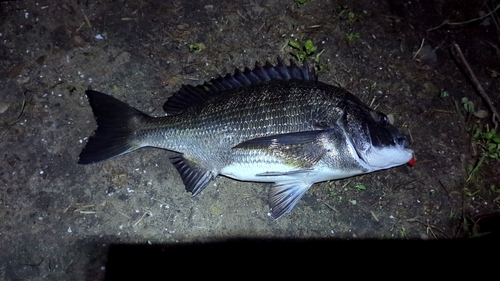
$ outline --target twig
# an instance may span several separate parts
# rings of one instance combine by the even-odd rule
[[[340,190],[346,187],[351,181],[350,180],[344,184],[341,188]]]
[[[429,222],[425,223],[420,220],[416,218],[406,220],[409,222],[416,222],[426,227],[427,232],[431,231],[430,232],[435,239],[439,239],[438,238],[434,233],[432,230],[433,229],[437,230],[439,232],[449,239],[450,237],[450,236],[446,234],[446,233],[435,226],[428,223]]]
[[[479,92],[488,105],[488,106],[493,114],[492,118],[492,122],[494,123],[496,130],[498,127],[498,121],[500,117],[496,109],[493,105],[489,97],[484,90],[478,81],[475,75],[467,61],[464,56],[458,44],[454,43],[452,45],[452,52],[456,55],[454,56],[458,56],[467,69],[469,73],[470,77],[474,84],[476,88]]]
[[[414,55],[412,59],[413,60],[415,60],[417,56],[420,52],[424,44],[425,40],[425,38],[423,38],[420,46],[416,53]]]
[[[438,181],[446,192],[447,192],[448,196],[451,197],[451,195],[446,187],[441,180],[438,180]]]
[[[12,127],[14,125],[19,121],[23,114],[26,108],[26,104],[32,101],[30,100],[32,99],[28,100],[26,98],[26,92],[27,92],[26,90],[23,94],[24,98],[22,103],[20,111],[18,114],[17,118],[9,124],[2,134],[0,135],[0,139],[2,139]]]
[[[86,22],[82,22],[82,24],[76,29],[76,33],[78,33],[82,27],[86,24]]]
[[[71,203],[63,212],[64,213],[66,213],[68,210],[72,205]]]
[[[260,32],[266,23],[265,20],[258,30],[258,32]]]
[[[489,12],[492,13],[492,20],[494,23],[498,33],[499,39],[500,42],[500,30],[499,21],[497,17],[494,13],[493,14],[487,5],[487,7]]]
[[[376,98],[376,96],[374,96],[369,106],[371,109]]]
[[[131,217],[119,211],[118,212],[118,213],[125,217],[129,219],[131,219]]]
[[[135,227],[145,216],[150,214],[149,210],[148,212],[147,210],[136,223],[132,225]]]
[[[239,10],[237,10],[237,14],[241,16],[245,21],[249,21],[248,20],[245,16],[243,16]]]
[[[494,10],[480,17],[466,21],[462,22],[450,22],[447,20],[446,20],[442,23],[436,27],[428,29],[427,32],[429,32],[438,29],[443,26],[446,25],[452,25],[450,26],[456,25],[460,25],[470,23],[475,21],[480,20],[489,16],[494,13],[500,8],[500,3]]]
[[[84,18],[84,19],[87,24],[89,28],[92,28],[92,26],[87,16],[83,10],[82,11]]]
[[[461,111],[458,102],[456,100],[452,98],[452,99],[454,103],[457,114],[462,117],[463,123],[466,124],[466,118]],[[458,122],[458,124],[462,132],[466,131],[465,130],[465,126],[462,125],[462,122]]]
[[[495,49],[497,53],[500,53],[500,49],[494,44],[488,41],[485,41],[488,43]],[[500,28],[499,30],[499,35],[500,33]]]
[[[452,114],[456,113],[453,111],[445,110],[437,109],[433,109],[430,111],[442,113]]]
[[[328,208],[337,213],[339,212],[333,207],[326,203],[324,203]]]
[[[395,187],[396,189],[401,187],[403,186],[407,186],[412,184],[416,182],[420,183],[424,185],[425,185],[421,180],[423,179],[421,178],[419,179],[413,180],[409,182],[407,182],[400,184]]]

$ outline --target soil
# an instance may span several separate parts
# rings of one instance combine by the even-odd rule
[[[415,240],[458,239],[487,232],[478,222],[482,215],[495,218],[499,209],[499,161],[488,158],[469,180],[468,167],[477,165],[483,151],[473,136],[476,128],[493,124],[489,105],[481,98],[462,61],[451,52],[452,44],[458,45],[494,106],[499,110],[500,69],[499,10],[478,20],[463,24],[441,24],[446,21],[458,23],[481,17],[495,9],[499,1],[313,1],[299,4],[291,0],[265,1],[144,1],[43,0],[39,1],[1,1],[0,6],[0,220],[0,280],[101,280],[105,278],[108,249],[114,244],[159,245],[220,241],[237,238],[256,239],[408,239]],[[288,40],[312,41],[319,49],[306,60],[318,67],[319,80],[343,87],[382,112],[394,114],[395,125],[410,136],[416,160],[416,166],[405,165],[361,176],[314,185],[291,212],[277,221],[268,216],[268,184],[241,182],[220,176],[196,198],[187,193],[177,172],[167,159],[173,153],[149,147],[103,163],[88,165],[77,164],[79,154],[96,125],[84,91],[89,88],[110,94],[151,115],[163,116],[161,105],[183,84],[200,84],[212,78],[261,62],[292,58],[297,51],[287,45]],[[466,112],[461,102],[464,97],[473,102],[476,110],[485,110],[489,115],[481,120]],[[196,44],[202,50],[190,52],[191,44]],[[314,56],[324,50],[316,62]]]

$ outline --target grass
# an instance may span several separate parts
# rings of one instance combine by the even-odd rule
[[[191,53],[195,53],[195,54],[199,53],[204,49],[206,48],[205,44],[201,43],[198,43],[194,44],[190,44],[189,47],[189,52]]]
[[[360,34],[358,33],[349,33],[351,34],[347,34],[347,37],[348,41],[355,41],[360,39]]]
[[[312,57],[317,50],[317,48],[311,40],[306,40],[305,43],[301,44],[300,42],[292,40],[288,40],[288,44],[292,49],[291,55],[295,57],[299,63],[303,63],[308,57]],[[324,51],[324,49],[317,54],[315,55],[314,59],[315,63],[319,63],[319,58]]]
[[[467,182],[471,181],[478,171],[483,165],[488,158],[489,158],[497,162],[500,157],[500,136],[495,129],[490,129],[489,126],[486,126],[484,132],[481,127],[477,128],[474,136],[475,144],[480,148],[481,152],[481,156],[477,162],[474,166],[469,166],[468,171],[468,175]],[[493,164],[498,166],[498,163]]]

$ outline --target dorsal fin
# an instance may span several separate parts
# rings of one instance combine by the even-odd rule
[[[253,86],[262,83],[275,80],[289,80],[312,81],[316,81],[317,77],[313,68],[309,68],[308,64],[305,61],[301,66],[297,66],[291,59],[289,67],[284,63],[282,59],[278,57],[278,62],[275,66],[267,61],[263,66],[257,62],[252,70],[246,67],[243,71],[236,69],[234,75],[227,74],[224,77],[220,76],[202,84],[197,86],[187,85],[183,85],[179,91],[173,94],[163,106],[164,111],[169,114],[180,114],[187,108],[195,103],[202,102],[212,96],[225,91],[245,87]]]

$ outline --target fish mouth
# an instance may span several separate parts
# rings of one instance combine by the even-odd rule
[[[403,151],[411,155],[412,156],[410,160],[413,159],[413,150],[408,148],[408,147],[410,144],[410,142],[407,136],[403,134],[401,135],[403,136],[396,137],[395,142],[398,148]]]
[[[398,135],[394,137],[394,142],[396,147],[401,150],[407,153],[412,154],[413,154],[413,150],[409,149],[408,146],[410,145],[410,141],[406,135],[398,132]]]
[[[360,162],[365,167],[370,170],[379,169],[384,169],[389,168],[407,163],[413,159],[413,150],[409,149],[410,142],[407,136],[395,130],[392,133],[392,142],[390,138],[384,143],[379,141],[376,146],[371,140],[370,135],[368,132],[369,139],[367,140],[368,146],[362,146],[360,147],[356,145],[352,137],[349,138],[356,154]]]
[[[402,149],[406,149],[409,145],[410,143],[408,139],[404,134],[403,137],[397,137],[395,141],[396,144]]]

